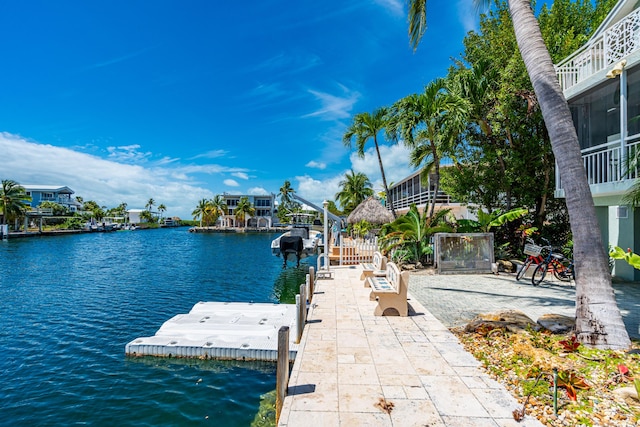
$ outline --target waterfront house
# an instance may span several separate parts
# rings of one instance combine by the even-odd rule
[[[639,177],[640,168],[638,164],[630,166],[628,160],[635,156],[640,143],[640,0],[621,0],[614,7],[587,43],[567,58],[556,65],[558,78],[570,108],[580,144],[582,155],[605,245],[637,249],[635,241],[640,239],[640,212],[623,203],[624,196]],[[640,272],[622,261],[617,261],[613,271],[616,276],[629,280],[640,280]],[[556,167],[556,198],[566,196]]]
[[[31,197],[30,205],[34,210],[43,202],[47,201],[54,202],[61,205],[67,209],[72,213],[81,210],[82,206],[73,196],[74,192],[73,190],[66,186],[42,185],[21,185],[25,188],[27,195]]]
[[[243,225],[236,220],[234,210],[241,198],[246,197],[255,209],[255,212],[253,216],[246,215],[247,226],[257,228],[270,228],[274,222],[275,214],[275,194],[259,195],[236,195],[223,193],[223,197],[227,206],[228,212],[219,218],[220,225],[224,227],[239,227]]]
[[[145,210],[141,209],[128,209],[127,212],[128,216],[128,220],[127,222],[131,224],[139,224],[147,221],[141,218],[141,213]]]

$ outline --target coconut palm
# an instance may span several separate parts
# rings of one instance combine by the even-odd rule
[[[360,172],[356,173],[352,170],[345,174],[345,179],[339,182],[341,189],[335,196],[337,201],[339,202],[345,215],[347,215],[368,197],[373,195],[372,185],[369,179],[365,174]]]
[[[216,195],[213,199],[211,199],[209,204],[212,217],[213,217],[213,222],[215,225],[220,217],[228,212],[228,208],[225,201],[224,197],[220,195]]]
[[[150,198],[147,203],[145,207],[150,213],[152,210],[152,208],[155,203],[155,200],[152,198]]]
[[[576,133],[569,108],[558,81],[552,60],[542,37],[540,29],[529,0],[507,0],[519,49],[531,81],[546,125],[564,189],[574,243],[574,256],[576,272],[576,334],[580,342],[602,348],[622,349],[630,347],[630,340],[617,305],[611,282],[611,277],[593,201],[586,174]],[[416,49],[426,29],[426,0],[409,0],[409,33],[411,45]],[[488,0],[475,0],[476,4],[489,4]]]
[[[194,220],[198,218],[200,218],[200,222],[199,226],[202,227],[203,225],[203,220],[204,220],[207,213],[207,209],[209,204],[208,200],[203,198],[199,201],[197,206],[192,213],[193,218]]]
[[[354,136],[357,153],[360,158],[364,158],[365,154],[365,147],[368,140],[372,139],[375,147],[384,188],[386,199],[389,203],[394,218],[397,217],[393,204],[389,196],[389,192],[379,147],[377,136],[388,125],[388,109],[383,107],[376,110],[371,114],[367,112],[356,114],[351,125],[347,129],[343,137],[343,144],[351,149]]]
[[[9,217],[21,217],[26,211],[30,209],[30,205],[31,197],[27,195],[25,188],[19,185],[16,181],[10,180],[2,180],[2,187],[0,190],[0,197],[3,221],[2,224],[4,225]]]
[[[160,219],[162,219],[163,214],[166,210],[167,209],[165,205],[164,204],[160,204],[157,209],[160,214]]]
[[[427,85],[423,93],[408,96],[395,103],[392,109],[393,113],[389,125],[388,133],[392,134],[394,138],[401,138],[407,146],[412,148],[410,155],[410,165],[414,167],[421,167],[421,181],[433,184],[429,213],[430,217],[434,215],[437,195],[439,191],[441,158],[449,153],[458,135],[464,128],[466,123],[467,107],[465,102],[459,97],[447,91],[444,79],[436,79]]]
[[[255,214],[255,208],[251,204],[248,197],[241,197],[237,205],[234,210],[234,214],[237,220],[243,222],[243,226],[246,227],[246,223],[245,219],[247,215],[251,216]]]

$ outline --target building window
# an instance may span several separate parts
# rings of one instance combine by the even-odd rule
[[[615,141],[620,139],[620,105],[619,79],[610,79],[598,87],[571,101],[570,108],[581,149],[585,149]]]

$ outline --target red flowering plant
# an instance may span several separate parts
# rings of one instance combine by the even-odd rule
[[[586,383],[585,379],[576,375],[576,373],[567,371],[558,372],[558,379],[557,386],[565,388],[568,398],[573,401],[577,401],[577,389],[587,390],[590,389],[590,385]]]
[[[574,335],[568,340],[563,340],[559,341],[559,344],[563,346],[564,350],[570,352],[575,352],[580,347],[581,343],[577,341],[577,339],[576,335]]]

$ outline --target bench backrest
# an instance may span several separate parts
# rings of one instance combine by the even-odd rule
[[[402,295],[406,295],[408,288],[409,272],[405,271],[401,272],[397,265],[393,262],[389,262],[386,266],[386,278],[397,291]]]
[[[375,251],[373,255],[373,259],[372,263],[377,270],[386,270],[387,258],[384,256],[378,251]]]

